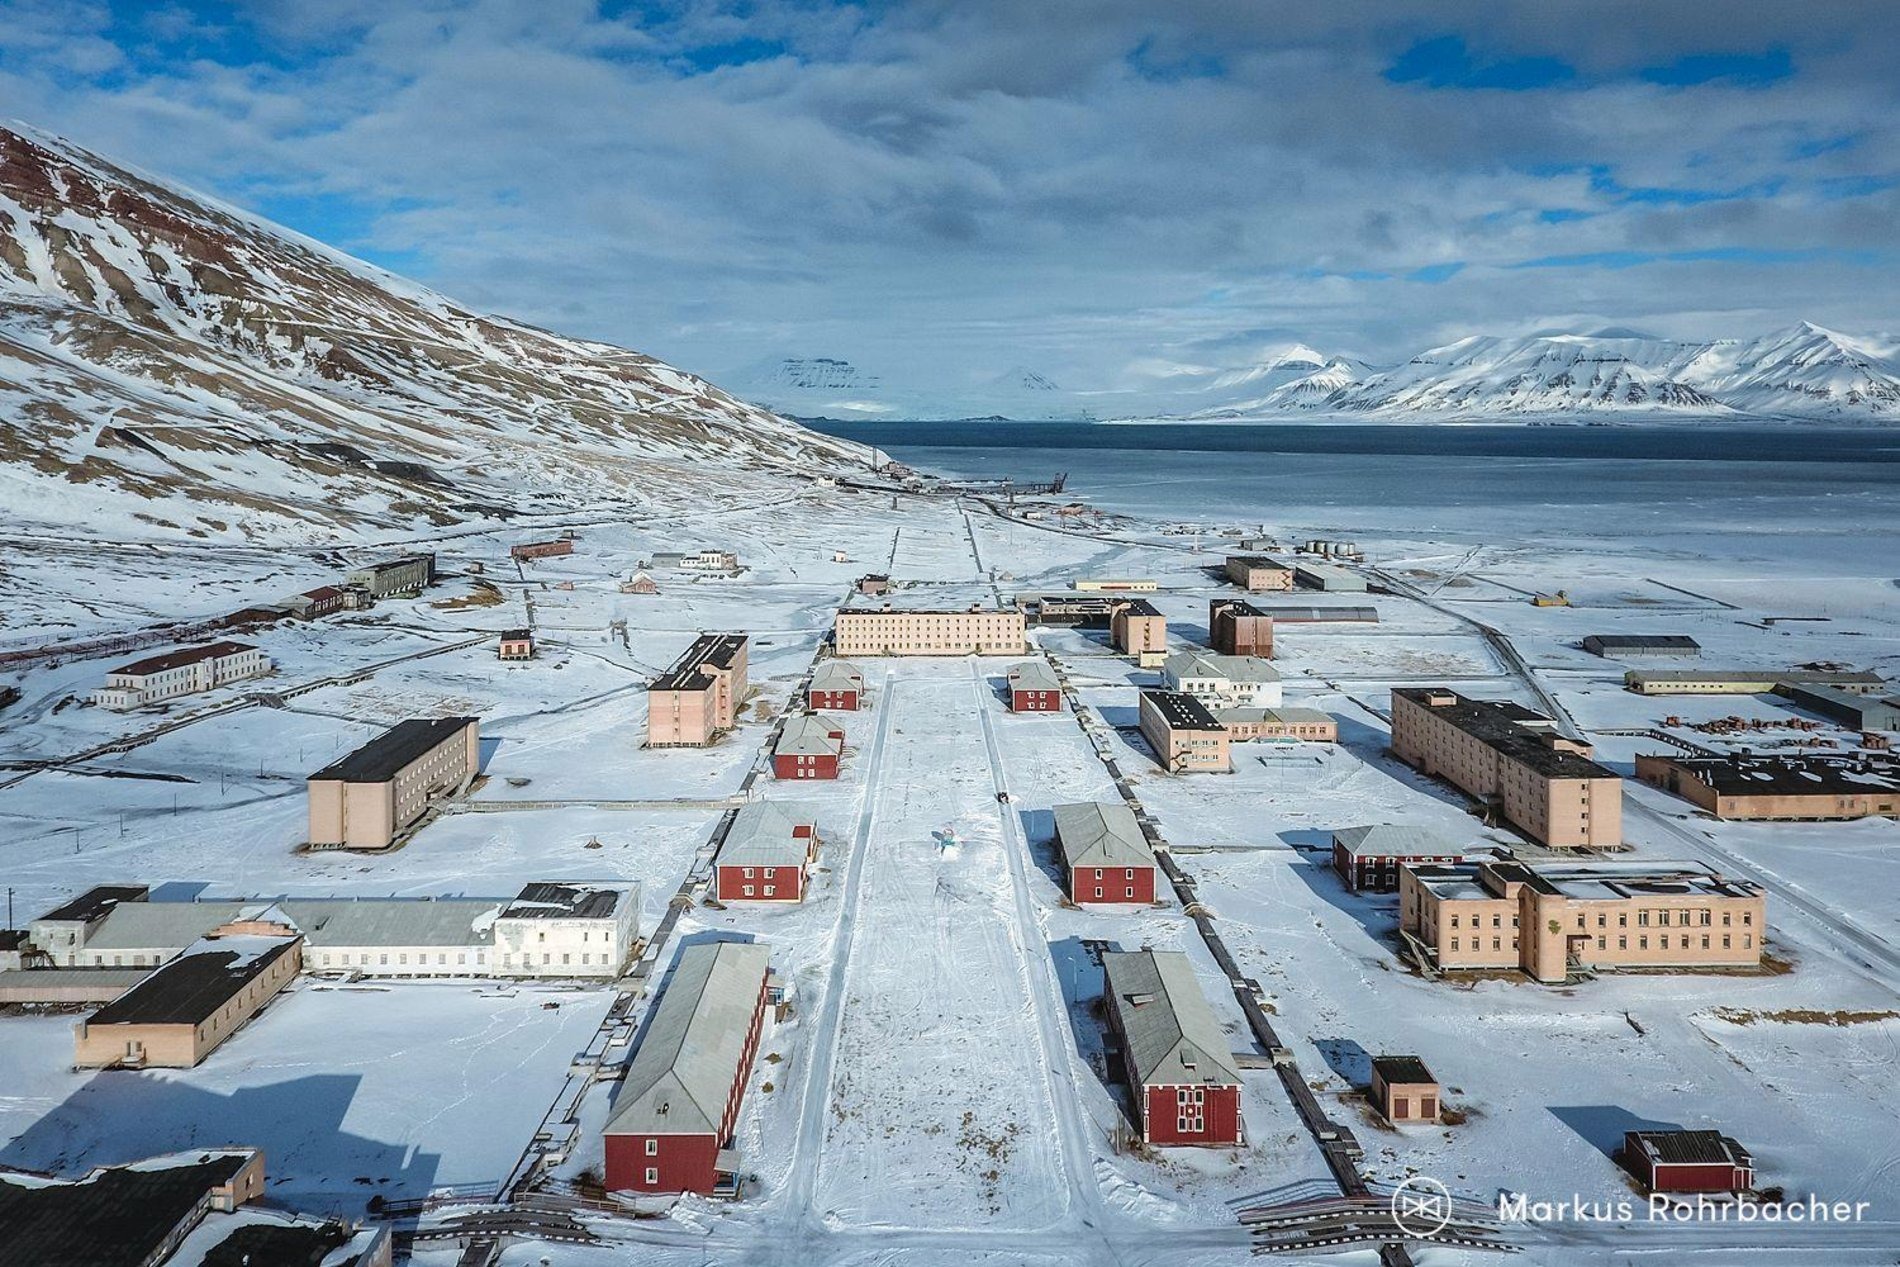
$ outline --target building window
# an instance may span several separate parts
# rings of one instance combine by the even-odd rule
[[[659,1181],[659,1170],[655,1167],[647,1167],[645,1171],[645,1183],[649,1185],[657,1185]]]
[[[655,1138],[648,1138],[645,1142],[645,1155],[649,1157],[655,1157],[658,1153],[658,1140]]]

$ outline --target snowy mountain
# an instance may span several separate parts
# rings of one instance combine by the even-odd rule
[[[15,518],[87,527],[110,535],[301,536],[493,515],[705,482],[708,463],[734,471],[842,463],[858,451],[769,414],[648,356],[465,310],[439,295],[259,219],[33,132],[0,128],[0,494]]]
[[[1841,417],[1900,414],[1900,338],[1847,336],[1806,322],[1755,340],[1714,342],[1694,348],[1675,372],[1736,409],[1770,415]]]

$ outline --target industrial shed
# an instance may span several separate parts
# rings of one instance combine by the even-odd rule
[[[1597,656],[1625,660],[1663,660],[1698,657],[1702,648],[1693,638],[1681,635],[1625,634],[1591,634],[1580,642],[1583,649]]]
[[[1736,1193],[1748,1191],[1754,1184],[1753,1157],[1733,1138],[1714,1130],[1638,1130],[1626,1132],[1622,1153],[1623,1164],[1648,1191],[1666,1193]]]

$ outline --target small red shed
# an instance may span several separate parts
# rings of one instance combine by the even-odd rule
[[[1741,1193],[1754,1187],[1753,1157],[1733,1138],[1714,1130],[1669,1130],[1639,1130],[1626,1132],[1622,1155],[1624,1166],[1652,1193]]]

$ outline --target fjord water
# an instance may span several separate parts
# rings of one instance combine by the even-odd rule
[[[1066,470],[1071,490],[1106,509],[1164,521],[1219,523],[1267,522],[1338,535],[1398,536],[1493,545],[1520,541],[1563,546],[1594,540],[1728,558],[1794,563],[1824,575],[1900,568],[1900,430],[1866,427],[1730,425],[1608,426],[1269,424],[922,423],[826,421],[818,429],[877,447],[897,461],[935,474],[1041,480]]]

